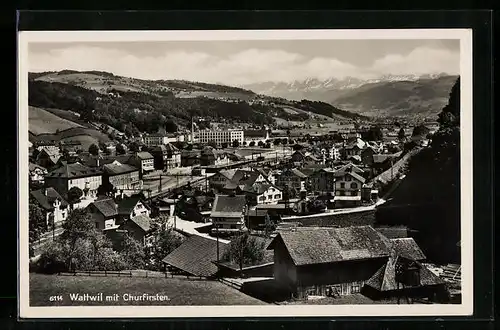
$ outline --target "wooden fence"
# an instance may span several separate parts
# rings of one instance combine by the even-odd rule
[[[168,271],[164,272],[139,270],[111,271],[103,270],[105,271],[87,271],[79,270],[81,271],[65,272],[61,272],[57,274],[60,276],[70,276],[105,277],[124,277],[147,278],[174,278],[197,279],[201,279],[203,280],[207,278],[187,274],[178,272],[172,272]]]

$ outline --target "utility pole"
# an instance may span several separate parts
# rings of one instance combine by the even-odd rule
[[[216,229],[216,233],[217,247],[217,262],[218,264],[220,260],[219,253],[219,237],[218,224],[214,224]]]

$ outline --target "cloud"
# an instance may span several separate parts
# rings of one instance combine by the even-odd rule
[[[375,74],[383,74],[387,73],[396,74],[416,74],[439,73],[443,72],[451,74],[458,74],[460,66],[460,57],[458,52],[454,52],[449,50],[425,47],[420,47],[415,49],[405,56],[393,54],[374,61],[371,71]]]
[[[268,81],[283,81],[287,82],[309,78],[327,79],[333,77],[340,78],[348,76],[360,77],[375,76],[385,74],[403,74],[412,73],[419,74],[444,72],[456,74],[459,68],[459,54],[448,50],[425,47],[416,48],[407,55],[391,54],[375,60],[370,67],[358,67],[331,57],[310,57],[277,49],[249,49],[224,56],[217,56],[204,52],[189,52],[176,50],[166,51],[162,54],[152,56],[136,55],[132,52],[118,49],[83,45],[56,49],[47,52],[30,52],[29,57],[29,70],[34,72],[47,71],[56,71],[64,69],[110,71],[114,74],[145,79],[181,79],[237,85]]]

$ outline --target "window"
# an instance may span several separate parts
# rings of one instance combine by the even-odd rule
[[[278,194],[274,195],[274,198],[277,199],[281,199],[281,194]]]
[[[340,196],[345,196],[345,192],[344,191],[340,191]]]
[[[231,224],[230,227],[230,229],[236,229],[237,228],[235,224]]]
[[[352,191],[351,194],[351,196],[357,196],[357,191]]]
[[[95,225],[98,230],[99,228],[99,223],[97,222],[96,221]]]
[[[343,182],[341,183],[340,184],[340,188],[345,188],[345,183]]]
[[[352,285],[351,290],[351,294],[359,293],[360,291],[360,285],[357,283],[356,283]]]
[[[357,189],[357,183],[353,182],[352,182],[350,186],[352,190],[353,189]]]

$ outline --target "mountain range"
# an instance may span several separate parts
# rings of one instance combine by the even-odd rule
[[[447,102],[451,88],[458,76],[440,73],[438,74],[414,75],[385,75],[377,78],[369,79],[350,77],[339,79],[335,78],[323,79],[311,78],[289,82],[267,82],[244,85],[239,87],[261,94],[293,100],[300,100],[305,99],[326,102],[344,110],[371,117],[402,117],[414,119],[436,116]]]

